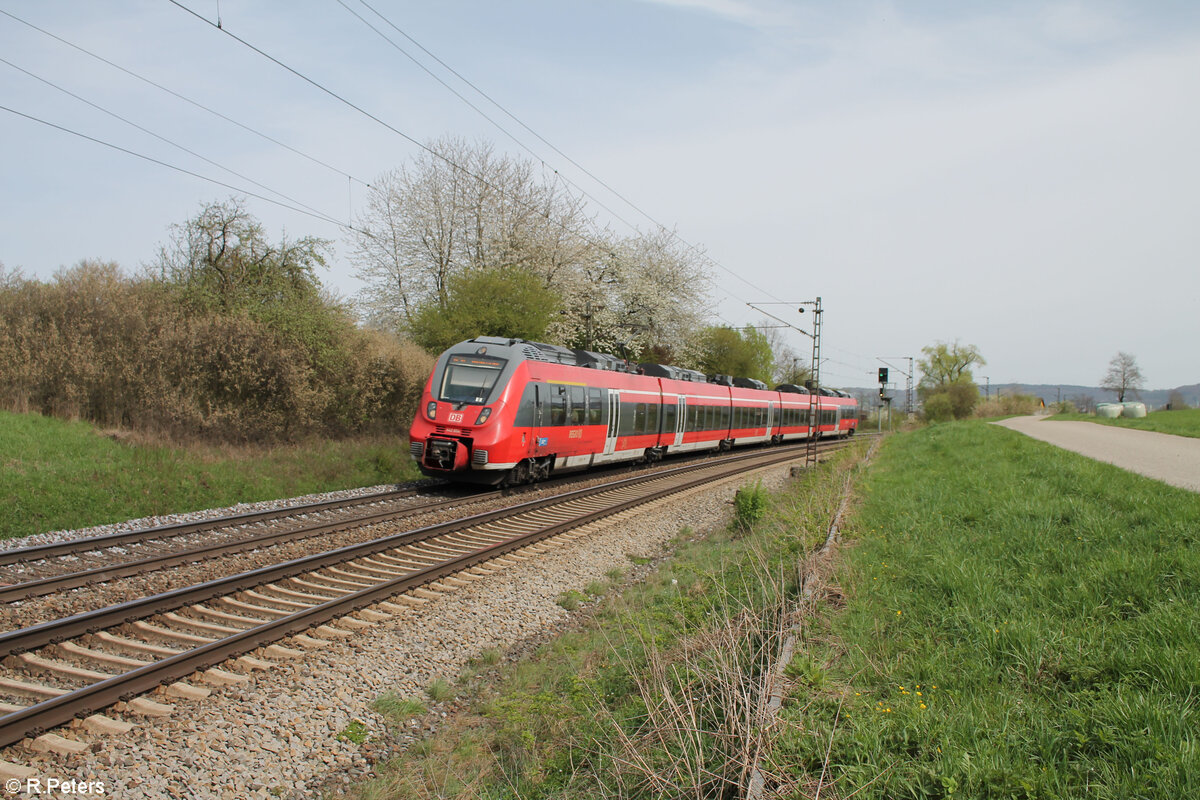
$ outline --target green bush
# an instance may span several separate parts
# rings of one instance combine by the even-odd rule
[[[737,491],[734,502],[735,512],[733,523],[734,528],[743,532],[748,531],[764,516],[769,504],[769,495],[759,482],[751,486],[745,486]]]
[[[341,306],[308,297],[288,323],[241,308],[204,307],[195,303],[190,292],[155,279],[126,277],[115,264],[85,261],[45,282],[0,274],[0,407],[164,435],[224,442],[292,441],[311,434],[402,433],[410,421],[433,360],[418,347],[375,331],[360,330]]]

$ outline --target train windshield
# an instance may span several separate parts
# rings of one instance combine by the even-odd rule
[[[468,355],[454,355],[449,358],[442,381],[439,399],[445,402],[475,404],[484,404],[507,362],[503,359]]]

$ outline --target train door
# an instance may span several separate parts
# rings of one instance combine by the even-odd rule
[[[685,428],[686,416],[686,399],[683,395],[679,395],[677,399],[677,411],[673,441],[674,446],[680,446],[683,442],[683,436]]]
[[[619,391],[613,390],[608,390],[608,423],[605,443],[604,454],[609,455],[615,452],[617,437],[617,433],[619,429],[620,397]]]
[[[774,426],[774,419],[775,413],[773,401],[768,401],[767,408],[767,417],[766,421],[767,425],[766,434],[769,438],[772,435]]]
[[[542,455],[548,443],[541,430],[545,406],[548,399],[546,387],[539,383],[533,383],[534,397],[534,403],[530,436],[530,451],[536,455]]]

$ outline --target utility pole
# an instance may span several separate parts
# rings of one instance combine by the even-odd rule
[[[819,377],[820,361],[820,332],[823,311],[821,297],[817,296],[815,300],[792,303],[783,302],[755,304],[747,302],[747,305],[768,316],[809,337],[813,342],[811,368],[812,378],[806,383],[810,393],[809,408],[809,433],[806,450],[806,467],[816,466],[818,462],[816,440],[820,423],[819,412],[820,381]],[[784,320],[758,307],[767,304],[789,305],[798,306],[798,313],[804,314],[806,306],[813,306],[813,329],[811,333],[792,325]]]

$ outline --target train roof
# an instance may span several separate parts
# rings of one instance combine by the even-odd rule
[[[676,366],[645,362],[636,365],[613,355],[514,338],[481,336],[455,345],[447,352],[504,355],[512,359],[545,362],[610,371],[638,374],[697,383],[710,383],[729,386],[741,386],[745,388],[768,389],[767,385],[758,380],[721,375],[707,376],[701,372]]]

